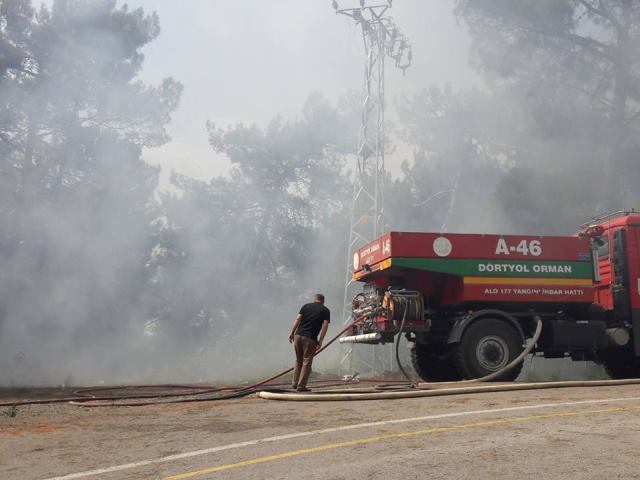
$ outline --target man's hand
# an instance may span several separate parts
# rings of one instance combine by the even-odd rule
[[[329,323],[329,320],[324,320],[321,329],[317,342],[316,352],[319,351],[322,346],[323,341],[327,332],[328,327]]]
[[[293,344],[295,333],[300,324],[302,319],[302,315],[298,314],[295,319],[292,326],[290,335],[289,336],[289,342]]]

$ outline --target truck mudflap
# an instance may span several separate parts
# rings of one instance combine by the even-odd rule
[[[634,352],[636,356],[640,356],[640,310],[632,310],[632,333]]]

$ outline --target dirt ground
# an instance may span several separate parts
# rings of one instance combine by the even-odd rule
[[[640,444],[640,387],[630,386],[512,392],[396,400],[353,402],[278,402],[249,397],[227,401],[117,408],[84,408],[63,404],[0,408],[0,479],[90,479],[274,478],[337,479],[418,478],[476,479],[639,478],[637,449]],[[29,393],[64,395],[69,392],[42,392]]]

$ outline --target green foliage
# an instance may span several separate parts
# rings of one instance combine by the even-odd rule
[[[334,305],[340,302],[342,291],[335,279],[344,275],[350,188],[345,177],[345,153],[355,142],[344,132],[357,132],[357,125],[352,125],[353,115],[348,102],[339,107],[332,106],[318,95],[311,95],[298,118],[287,121],[276,117],[264,128],[239,124],[224,128],[208,123],[209,137],[212,148],[229,159],[232,166],[228,174],[206,183],[175,175],[173,181],[182,196],[163,196],[162,203],[166,221],[152,265],[152,288],[157,299],[154,326],[166,342],[191,345],[190,349],[206,355],[229,351],[225,348],[238,338],[272,339],[274,330],[286,326],[276,323],[278,319],[290,320],[301,302],[308,301],[312,292],[323,289]]]
[[[138,79],[145,60],[141,49],[160,34],[158,16],[108,0],[54,0],[50,7],[33,8],[31,0],[0,0],[0,340],[12,338],[0,347],[0,359],[12,373],[29,364],[47,370],[58,352],[73,350],[77,361],[100,358],[104,371],[115,375],[130,367],[129,359],[162,358],[173,371],[175,357],[218,351],[220,361],[233,353],[221,346],[245,345],[249,335],[262,343],[291,319],[296,307],[318,289],[325,292],[333,305],[341,305],[351,196],[348,168],[359,128],[361,100],[352,94],[332,105],[317,94],[311,95],[296,119],[275,118],[267,125],[206,125],[211,149],[231,162],[230,172],[207,183],[176,175],[171,179],[181,195],[162,194],[160,205],[154,198],[159,171],[141,161],[141,150],[168,142],[166,126],[179,101],[183,86],[169,77],[154,87]],[[540,234],[567,233],[592,214],[637,202],[640,102],[640,12],[627,1],[561,0],[456,0],[456,11],[472,35],[471,62],[487,79],[482,89],[462,92],[430,87],[400,103],[400,139],[412,150],[399,178],[387,179],[385,215],[388,230],[511,231]],[[201,361],[197,375],[209,373],[211,366]],[[263,351],[280,344],[261,344]]]
[[[27,0],[0,0],[0,222],[0,261],[3,273],[0,284],[0,341],[5,335],[14,340],[0,349],[8,365],[28,351],[30,361],[46,370],[48,359],[75,345],[80,363],[84,354],[101,355],[109,351],[107,338],[122,340],[136,322],[140,323],[141,300],[148,274],[145,266],[154,242],[152,220],[158,216],[152,197],[158,181],[158,171],[141,160],[141,147],[161,145],[169,139],[164,129],[179,101],[181,85],[166,78],[158,88],[143,84],[138,78],[144,57],[140,50],[159,34],[157,16],[115,5],[115,0],[57,0],[36,12]],[[125,362],[112,356],[103,366]],[[11,319],[2,332],[4,317]]]
[[[596,212],[592,198],[593,192],[587,186],[598,182],[598,178],[594,171],[590,176],[587,172],[578,172],[574,175],[556,175],[550,172],[542,172],[526,167],[516,167],[503,176],[496,190],[496,197],[500,200],[502,209],[506,218],[510,219],[512,231],[531,233],[539,235],[550,234],[573,234],[579,224],[594,216]]]
[[[574,219],[585,212],[595,213],[634,206],[640,199],[636,186],[640,178],[637,161],[639,151],[640,111],[640,12],[627,0],[604,2],[592,0],[548,0],[532,2],[518,1],[457,0],[456,13],[467,24],[473,40],[471,54],[472,64],[484,74],[492,91],[510,103],[511,114],[504,117],[500,142],[512,145],[522,153],[513,160],[519,168],[506,177],[498,192],[497,201],[515,224],[523,218],[513,206],[519,202],[552,216],[549,222],[558,228],[564,219]],[[517,190],[519,201],[507,195],[516,191],[505,182],[518,183],[527,188]],[[524,201],[524,193],[529,191],[530,197]]]
[[[491,142],[491,122],[485,117],[485,110],[490,104],[490,98],[479,92],[456,93],[448,88],[443,90],[433,87],[403,101],[400,110],[400,116],[404,130],[403,140],[414,147],[413,161],[404,163],[402,176],[394,181],[389,188],[387,198],[387,220],[390,224],[390,229],[405,230],[440,230],[479,231],[490,230],[498,225],[497,219],[487,219],[481,214],[491,209],[492,195],[499,179],[509,162],[509,152]]]

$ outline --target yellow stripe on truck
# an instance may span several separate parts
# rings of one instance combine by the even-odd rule
[[[391,267],[392,265],[392,261],[390,257],[389,259],[385,260],[384,261],[380,263],[380,270],[386,269]]]
[[[562,279],[552,278],[529,278],[507,277],[464,277],[464,284],[498,284],[521,285],[568,285],[575,286],[592,287],[592,279],[584,279],[566,278]]]
[[[362,270],[355,272],[352,276],[352,280],[358,280],[364,276],[372,272],[387,269],[392,266],[392,262],[391,257],[381,262],[377,265],[372,266],[369,270]]]

